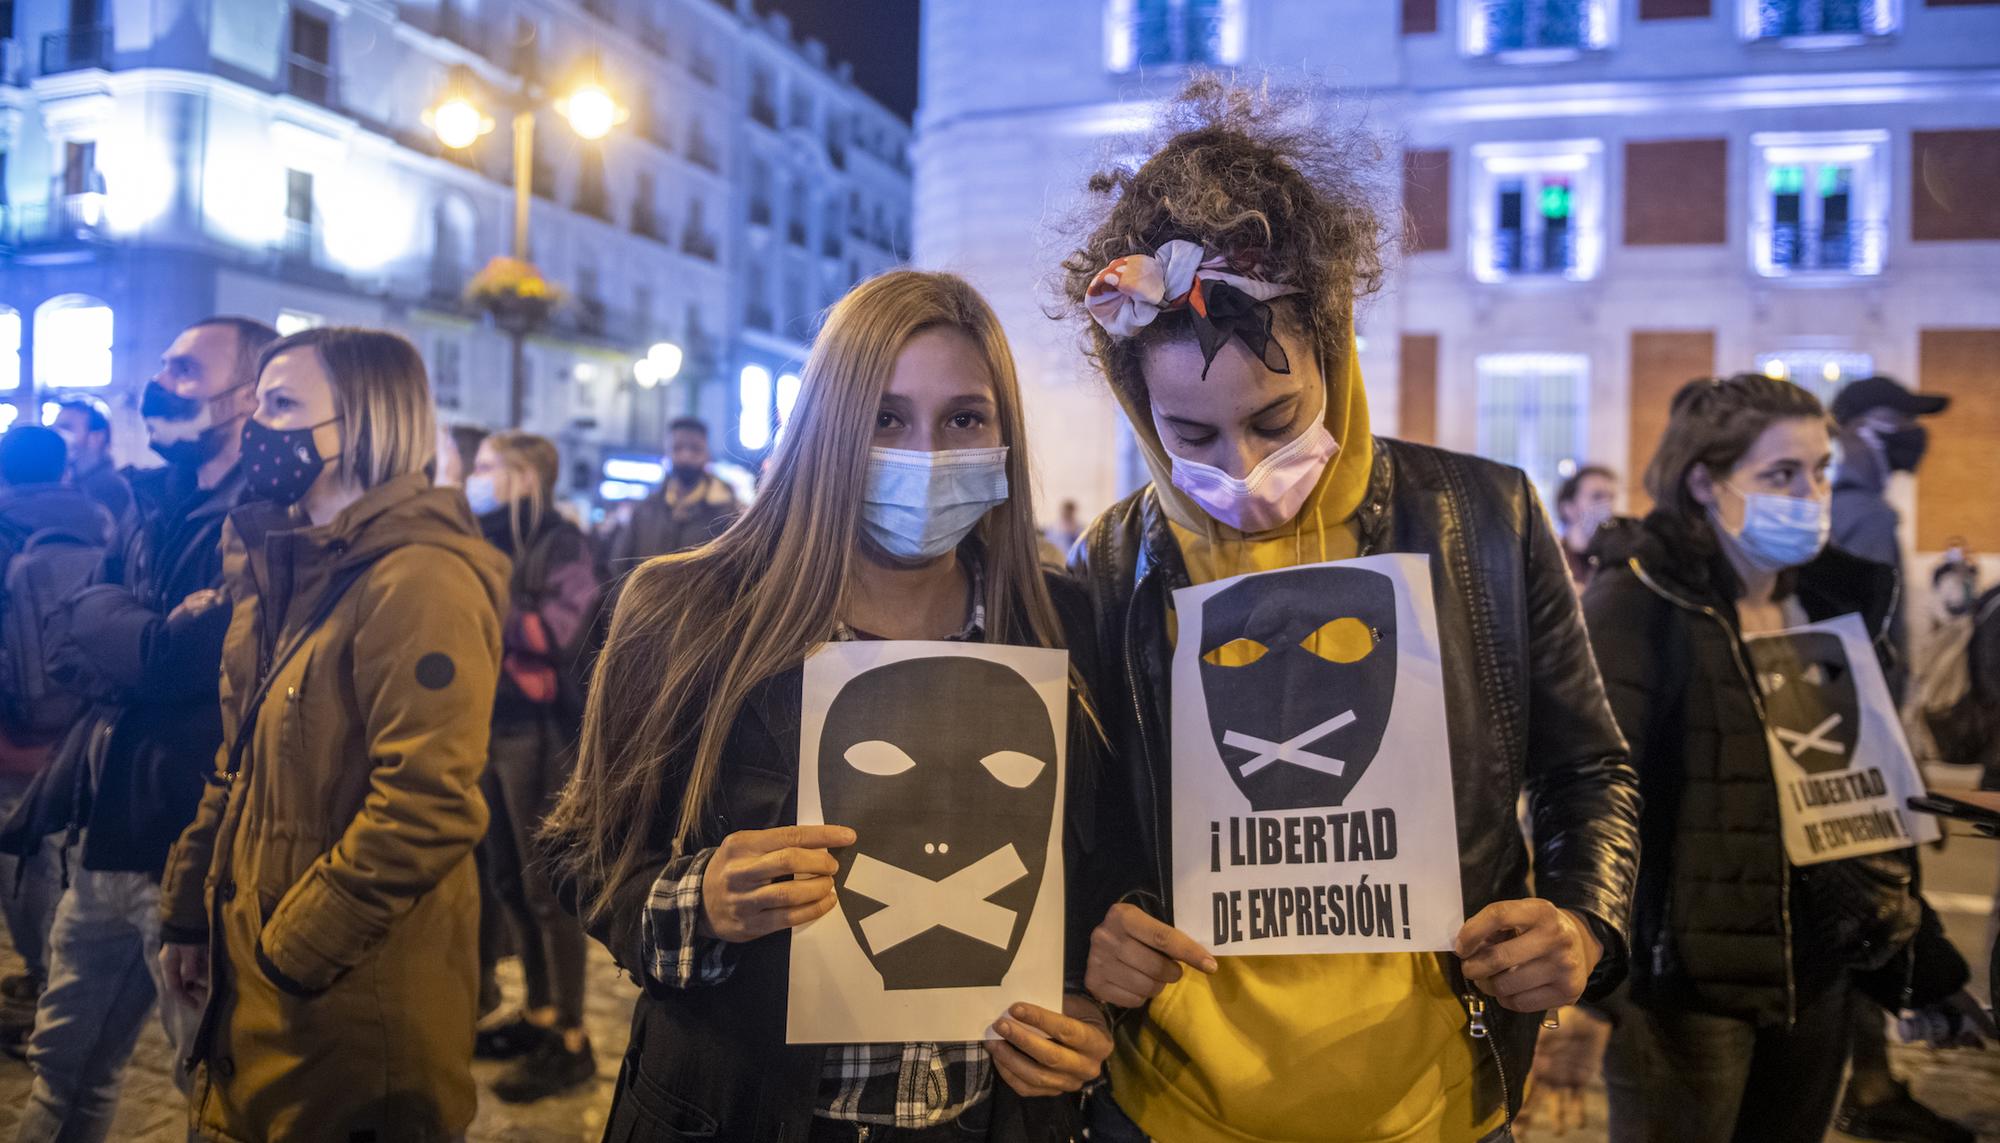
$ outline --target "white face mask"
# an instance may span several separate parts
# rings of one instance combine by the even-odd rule
[[[1009,499],[1006,465],[1009,449],[1002,447],[928,452],[881,448],[871,448],[861,522],[867,536],[890,555],[907,560],[930,560],[946,554],[958,546],[989,510]]]
[[[1241,480],[1218,468],[1169,453],[1173,485],[1198,503],[1214,519],[1246,533],[1266,532],[1291,520],[1298,514],[1340,446],[1325,427],[1323,409],[1303,432],[1260,462]]]
[[[1830,505],[1824,500],[1763,493],[1743,493],[1727,483],[1722,484],[1744,498],[1745,506],[1742,528],[1730,533],[1715,513],[1716,528],[1728,536],[1748,563],[1768,573],[1809,563],[1824,548],[1831,531]]]

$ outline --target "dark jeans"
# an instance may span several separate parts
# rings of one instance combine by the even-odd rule
[[[976,1143],[987,1138],[991,1103],[989,1099],[970,1109],[956,1121],[924,1129],[904,1129],[860,1124],[815,1116],[806,1143]]]
[[[1629,1004],[1622,1005],[1604,1064],[1610,1102],[1611,1143],[1820,1143],[1828,1130],[1841,1090],[1850,1042],[1849,990],[1843,982],[1800,1010],[1794,1026],[1761,1028],[1747,1021],[1707,1013],[1651,1011]]]
[[[545,868],[536,860],[533,839],[568,773],[566,748],[551,718],[531,722],[496,724],[492,735],[482,787],[489,805],[491,819],[482,845],[487,886],[512,932],[514,949],[521,958],[529,1009],[554,1006],[559,1028],[579,1027],[583,1020],[587,939],[579,923],[560,908]],[[482,940],[482,954],[494,955],[487,940]],[[490,965],[482,964],[482,980],[489,979]]]

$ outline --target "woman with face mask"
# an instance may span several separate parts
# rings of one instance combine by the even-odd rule
[[[1598,542],[1606,557],[1584,600],[1590,634],[1613,707],[1641,777],[1643,857],[1634,911],[1629,1002],[1621,1003],[1606,1062],[1614,1141],[1720,1143],[1735,1140],[1818,1142],[1825,1134],[1841,1089],[1848,1048],[1849,981],[1893,1009],[1942,1004],[1966,1016],[1972,1007],[1957,995],[1968,974],[1929,915],[1906,952],[1848,946],[1837,921],[1860,904],[1869,915],[1920,914],[1895,872],[1907,877],[1909,851],[1798,868],[1786,859],[1764,694],[1750,668],[1745,638],[1858,612],[1882,650],[1896,593],[1893,569],[1829,549],[1831,447],[1827,417],[1809,390],[1757,374],[1691,383],[1678,394],[1645,480],[1655,507],[1643,520],[1609,524]],[[1841,868],[1859,860],[1890,871],[1889,883],[1864,897]]]
[[[514,562],[500,679],[483,788],[492,818],[479,852],[486,906],[481,913],[481,1015],[501,1002],[493,969],[503,927],[511,929],[527,989],[524,1008],[486,1020],[475,1041],[476,1057],[516,1061],[493,1087],[508,1102],[532,1102],[585,1084],[597,1074],[595,1060],[583,1028],[586,940],[580,926],[558,906],[545,873],[533,866],[533,838],[571,770],[572,747],[580,730],[589,634],[602,580],[586,539],[554,505],[561,457],[548,439],[513,429],[483,437],[463,489],[486,539]]]
[[[966,283],[949,275],[896,271],[861,284],[832,309],[802,372],[803,386],[757,500],[731,528],[695,551],[652,559],[626,579],[592,683],[577,769],[547,829],[565,895],[622,966],[644,983],[606,1137],[650,1140],[687,1134],[742,1143],[1056,1138],[1068,1107],[1058,1099],[1096,1076],[1111,1045],[1102,1013],[1082,996],[1067,997],[1060,1012],[1015,1003],[994,1026],[999,1038],[983,1043],[786,1045],[789,931],[835,908],[835,849],[869,843],[847,824],[795,825],[803,660],[828,641],[890,639],[985,641],[1069,649],[1074,679],[1092,675],[1085,605],[1071,584],[1041,571],[1015,366],[995,314]],[[1079,688],[1071,695],[1067,845],[1072,869],[1080,869],[1089,820],[1090,710]],[[1102,906],[1071,908],[1077,938]],[[1071,940],[1072,970],[1081,977],[1081,939]]]
[[[224,528],[225,585],[233,607],[221,671],[224,742],[195,819],[170,853],[161,889],[163,975],[181,1002],[206,1007],[192,1044],[191,1128],[202,1137],[251,1141],[443,1141],[463,1135],[476,1103],[470,1069],[475,1013],[478,892],[471,853],[488,820],[478,789],[497,683],[508,562],[484,540],[457,490],[433,488],[434,417],[422,359],[406,339],[378,330],[319,328],[274,341],[259,359],[256,414],[243,427],[244,502]]]
[[[1102,847],[1133,859],[1122,872],[1123,897],[1094,931],[1087,986],[1097,998],[1123,1009],[1108,1097],[1092,1101],[1094,1140],[1477,1140],[1503,1133],[1517,1105],[1540,1014],[1615,983],[1623,967],[1623,922],[1636,858],[1634,781],[1598,681],[1560,549],[1527,477],[1510,467],[1374,436],[1354,342],[1353,299],[1380,283],[1382,228],[1363,178],[1365,141],[1298,108],[1200,78],[1168,109],[1169,136],[1138,168],[1099,175],[1100,221],[1065,264],[1069,300],[1089,314],[1093,350],[1143,449],[1154,481],[1087,528],[1076,568],[1091,591],[1107,677],[1129,688],[1105,698],[1106,720],[1125,771],[1104,797],[1120,799],[1130,830]],[[1168,666],[1179,638],[1171,592],[1240,575],[1395,551],[1429,556],[1440,643],[1466,922],[1455,953],[1214,957],[1190,935],[1208,920],[1171,914],[1171,828],[1170,710],[1201,697],[1169,694]],[[1513,810],[1525,785],[1535,845],[1525,845]],[[1311,623],[1343,614],[1330,598]]]

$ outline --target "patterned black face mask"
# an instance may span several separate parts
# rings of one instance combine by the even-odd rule
[[[299,429],[279,430],[271,428],[253,418],[245,422],[242,440],[242,463],[247,492],[252,499],[265,500],[287,506],[297,503],[313,485],[329,459],[321,456],[314,441],[314,432],[337,418]]]

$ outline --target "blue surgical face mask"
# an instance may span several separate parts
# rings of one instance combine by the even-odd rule
[[[861,521],[867,537],[889,554],[905,560],[932,560],[955,549],[992,508],[1006,501],[1009,495],[1006,463],[1009,450],[1003,447],[929,452],[879,448],[871,448]]]
[[[474,475],[467,478],[464,484],[464,492],[471,510],[475,516],[484,516],[500,507],[502,503],[496,493],[492,476]]]
[[[1766,572],[1775,572],[1807,563],[1819,554],[1827,542],[1831,528],[1830,507],[1824,500],[1762,493],[1744,493],[1724,483],[1745,500],[1743,527],[1731,533],[1716,519],[1717,529],[1727,535],[1749,564]]]

